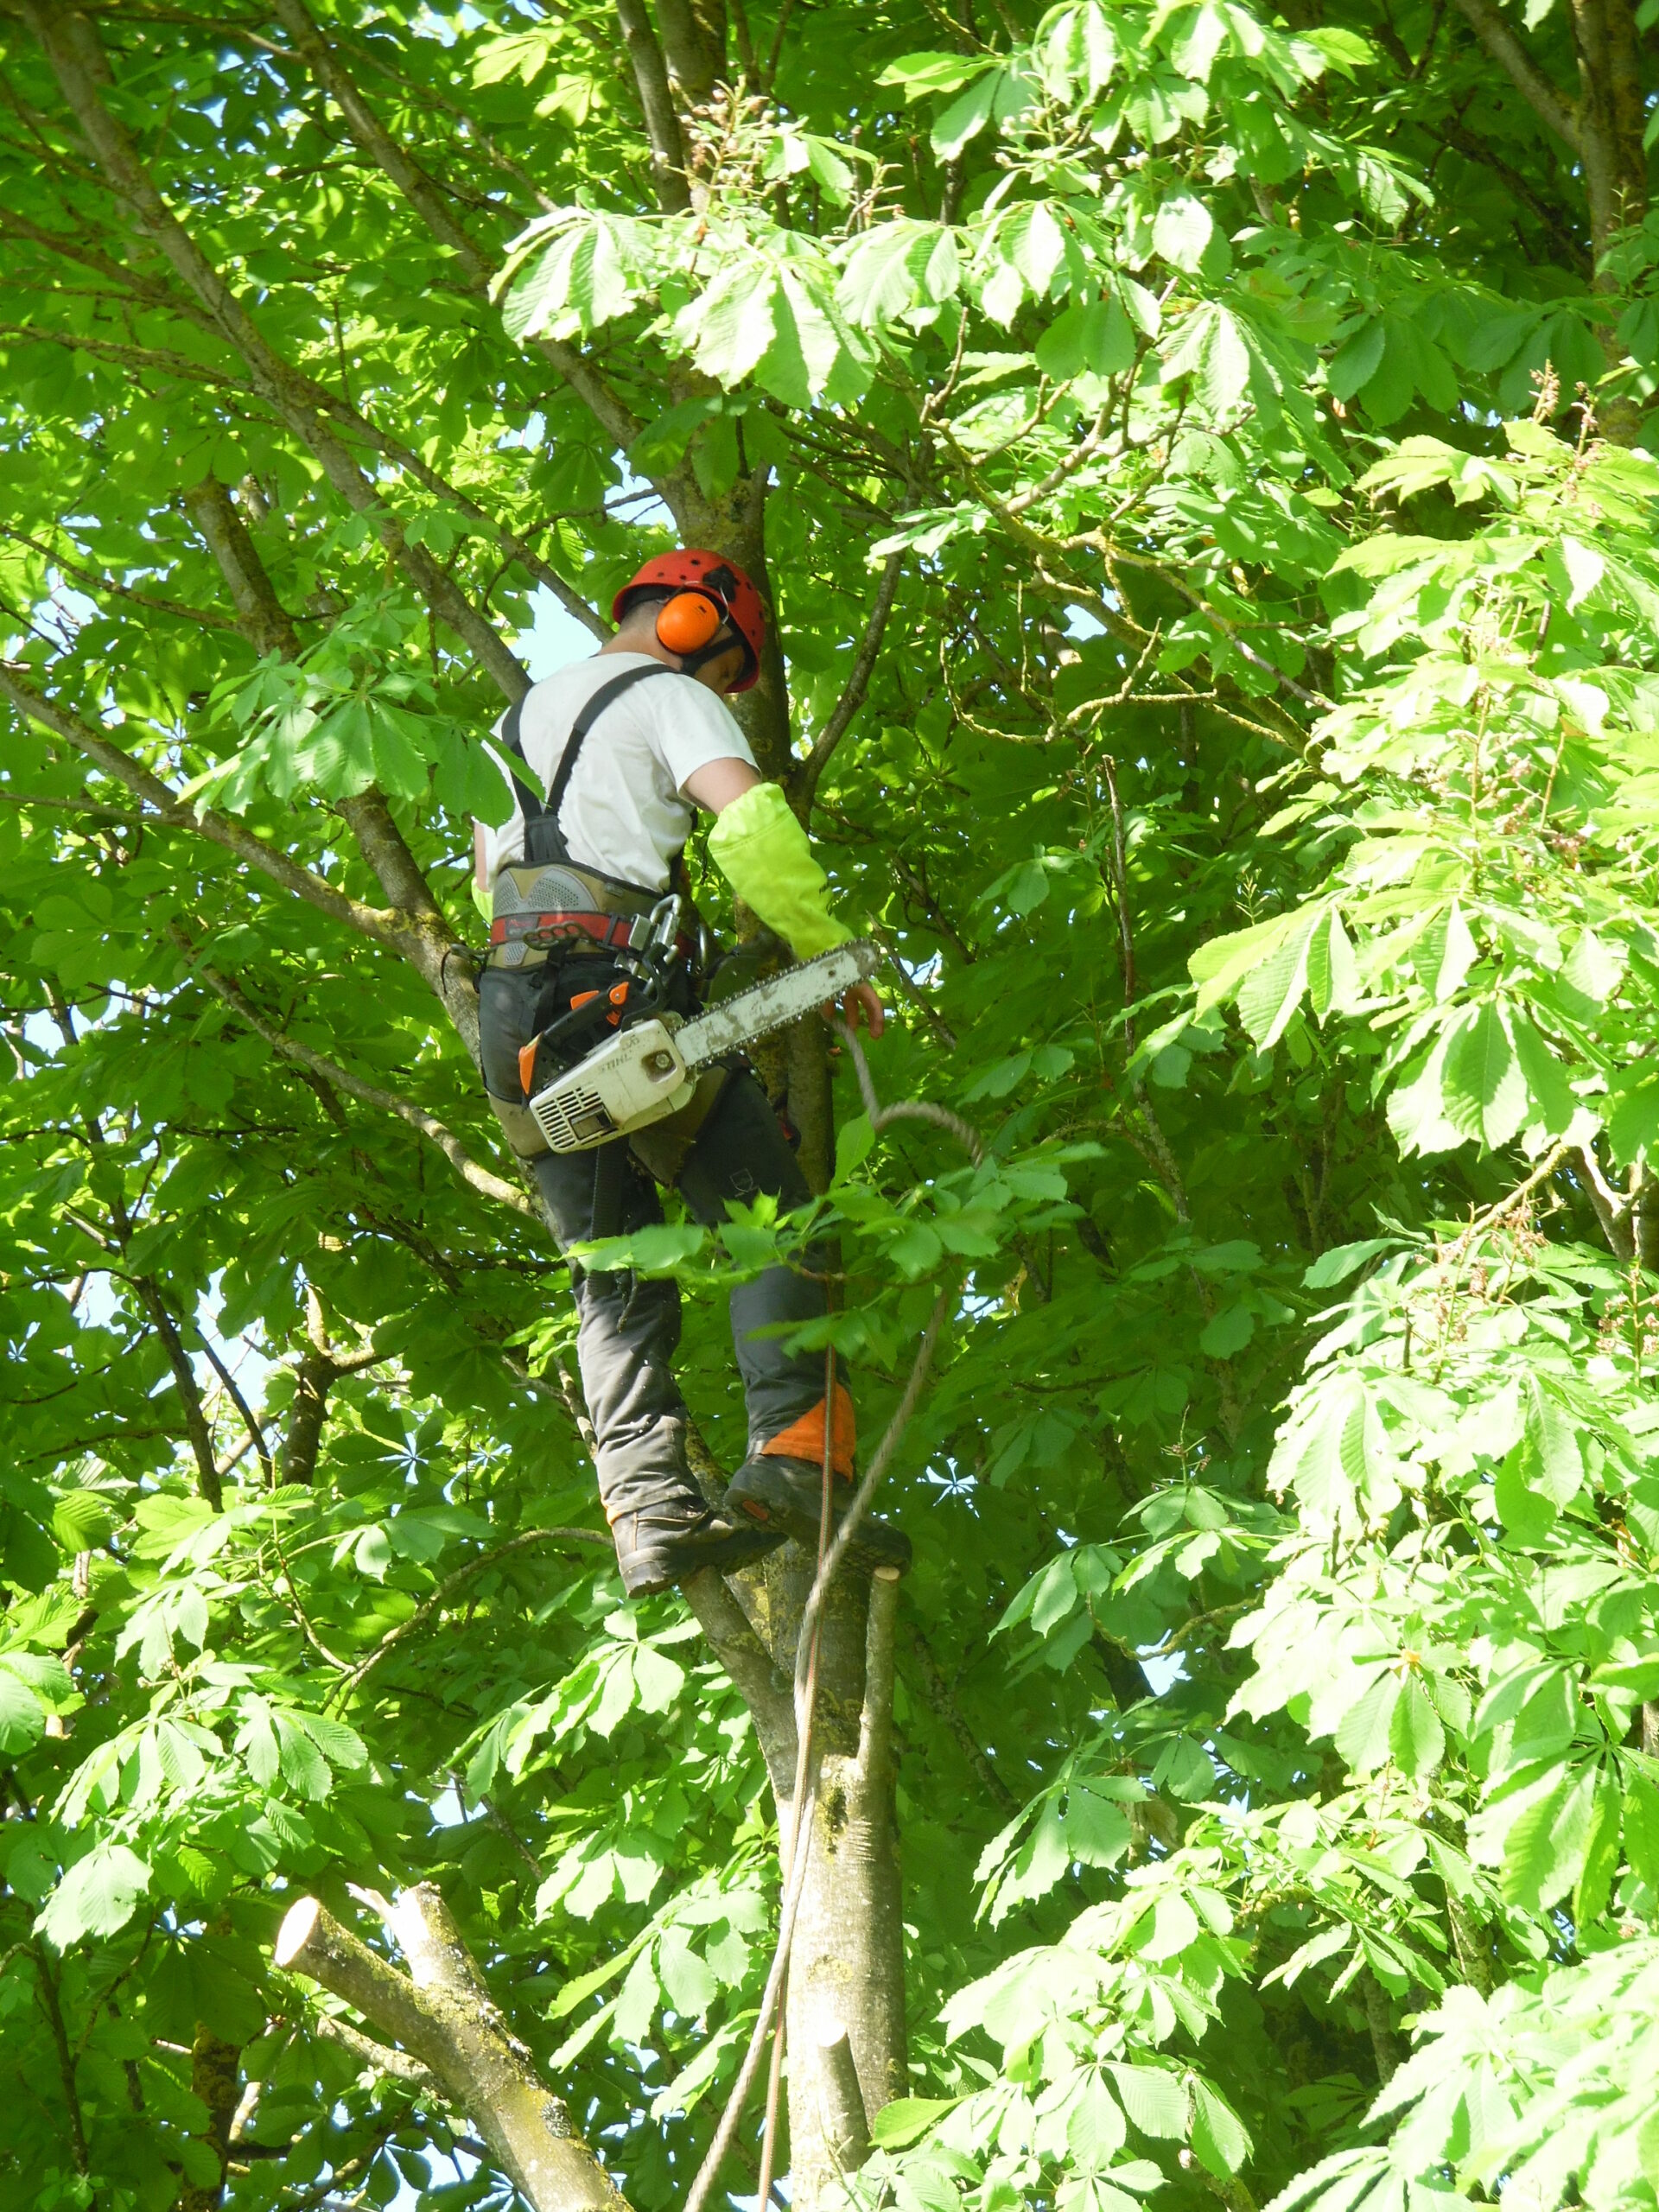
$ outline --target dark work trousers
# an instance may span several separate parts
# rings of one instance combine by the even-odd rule
[[[582,1382],[595,1436],[599,1491],[607,1518],[700,1497],[684,1454],[687,1408],[671,1364],[682,1333],[679,1290],[672,1281],[643,1281],[629,1272],[591,1273],[572,1263]],[[534,1175],[549,1221],[562,1250],[601,1234],[626,1234],[664,1219],[658,1183],[624,1139],[596,1150],[563,1155],[546,1150],[521,1101],[518,1050],[581,989],[607,988],[620,974],[601,958],[582,957],[529,969],[486,969],[480,982],[480,1048],[485,1084],[515,1151]],[[772,1195],[787,1210],[807,1203],[810,1191],[777,1119],[753,1073],[734,1069],[679,1161],[667,1160],[673,1182],[696,1219],[707,1226],[724,1224],[726,1202]],[[811,1409],[823,1395],[823,1357],[786,1353],[778,1338],[753,1333],[771,1325],[810,1321],[826,1312],[824,1262],[810,1251],[800,1268],[772,1267],[730,1294],[730,1323],[745,1392],[751,1453]],[[591,1033],[582,1050],[610,1032]]]

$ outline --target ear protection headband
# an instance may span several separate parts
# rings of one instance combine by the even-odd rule
[[[654,627],[658,642],[685,662],[687,673],[691,673],[729,649],[735,639],[720,636],[728,625],[725,607],[699,590],[679,591],[660,606]]]

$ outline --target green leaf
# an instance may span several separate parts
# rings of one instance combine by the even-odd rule
[[[1150,2064],[1123,2064],[1113,2063],[1106,2067],[1130,2122],[1143,2134],[1160,2139],[1180,2139],[1187,2134],[1189,2124],[1189,2098],[1179,2077],[1164,2069]]]
[[[1239,321],[1227,308],[1215,302],[1204,302],[1178,327],[1173,342],[1164,353],[1164,370],[1166,381],[1190,374],[1197,399],[1212,416],[1226,416],[1242,399],[1249,382],[1251,359]],[[1210,219],[1199,202],[1192,202],[1207,224]],[[1176,257],[1161,245],[1166,259]]]
[[[1632,1774],[1626,1781],[1622,1832],[1624,1849],[1635,1874],[1650,1890],[1659,1895],[1659,1788],[1644,1776]]]
[[[1209,1357],[1224,1360],[1232,1357],[1250,1342],[1255,1333],[1255,1316],[1249,1306],[1241,1301],[1221,1309],[1199,1333],[1198,1348]]]
[[[1334,1287],[1370,1262],[1395,1249],[1400,1240],[1393,1237],[1377,1237],[1335,1247],[1324,1253],[1304,1271],[1302,1281],[1306,1287],[1319,1289]]]
[[[870,2127],[871,2140],[880,2149],[904,2148],[930,2132],[936,2122],[961,2101],[960,2098],[931,2099],[906,2097],[893,2100],[879,2110]]]
[[[1507,1904],[1531,1911],[1544,1910],[1574,1886],[1583,1868],[1597,1808],[1597,1777],[1592,1767],[1567,1774],[1527,1805],[1510,1827],[1504,1850],[1499,1884]]]
[[[1528,1099],[1525,1117],[1527,1126],[1538,1128],[1546,1136],[1560,1136],[1570,1127],[1578,1103],[1561,1066],[1526,1014],[1513,1009],[1508,1019],[1518,1066],[1525,1082]]]
[[[1252,2146],[1249,2134],[1226,2101],[1204,2082],[1195,2079],[1192,2088],[1192,2146],[1199,2163],[1210,2172],[1224,2178],[1237,2172],[1250,2155]]]
[[[695,359],[701,372],[728,389],[742,381],[754,370],[777,336],[778,274],[768,263],[748,258],[723,266],[687,319],[688,328],[694,334]]]
[[[903,88],[907,102],[957,90],[989,66],[986,61],[956,53],[921,52],[903,56],[887,65],[877,76],[874,82],[880,86]]]
[[[1379,317],[1368,318],[1334,354],[1326,369],[1326,385],[1335,397],[1346,402],[1363,391],[1374,377],[1382,363],[1384,347],[1384,325]]]
[[[1262,956],[1237,989],[1238,1013],[1259,1051],[1266,1051],[1280,1040],[1300,1004],[1306,988],[1310,950],[1315,936],[1324,923],[1327,909],[1322,904],[1297,911],[1274,938],[1266,941]]]
[[[1038,340],[1034,357],[1040,370],[1055,381],[1068,382],[1084,373],[1108,378],[1122,374],[1133,366],[1135,356],[1135,336],[1120,302],[1114,296],[1104,301],[1071,306]]]
[[[1106,1866],[1116,1865],[1128,1850],[1133,1839],[1133,1827],[1122,1806],[1091,1789],[1086,1782],[1075,1782],[1068,1792],[1063,1825],[1066,1850],[1076,1859],[1087,1865]]]
[[[1573,1921],[1580,1933],[1601,1916],[1606,1907],[1620,1855],[1622,1800],[1618,1781],[1610,1774],[1598,1778],[1583,1866],[1575,1885],[1572,1908]]]
[[[1066,2114],[1066,2143],[1071,2159],[1085,2171],[1096,2171],[1107,2165],[1126,2140],[1127,2130],[1121,2107],[1098,2075],[1085,2075]]]
[[[1546,1496],[1557,1509],[1567,1506],[1577,1494],[1583,1482],[1584,1470],[1579,1431],[1572,1417],[1540,1376],[1528,1376],[1523,1385],[1524,1426],[1519,1471],[1529,1488]]]
[[[859,1115],[842,1122],[836,1131],[836,1179],[843,1179],[868,1158],[874,1146],[874,1133],[868,1115]]]
[[[991,122],[997,111],[998,96],[1004,82],[1004,72],[994,67],[977,78],[965,92],[943,111],[931,133],[933,152],[942,162],[957,159],[967,144]]]
[[[1659,1064],[1640,1061],[1633,1065],[1614,1071],[1608,1079],[1607,1096],[1603,1109],[1613,1157],[1620,1166],[1629,1166],[1659,1143]]]
[[[685,1670],[663,1653],[643,1644],[633,1656],[633,1674],[639,1708],[648,1713],[664,1711],[678,1694],[685,1681]]]
[[[1344,1714],[1334,1734],[1336,1747],[1353,1773],[1368,1774],[1384,1764],[1391,1755],[1394,1717],[1403,1687],[1399,1678],[1389,1672],[1376,1676],[1355,1704]]]
[[[67,1871],[35,1923],[36,1929],[61,1953],[86,1936],[107,1940],[127,1924],[150,1884],[150,1868],[124,1845],[100,1843]]]
[[[1414,1675],[1407,1675],[1389,1722],[1389,1740],[1391,1753],[1403,1773],[1414,1778],[1432,1772],[1439,1764],[1445,1752],[1445,1735],[1441,1722],[1420,1680]]]
[[[880,328],[918,308],[933,306],[955,296],[962,272],[955,235],[947,226],[903,218],[874,225],[852,242],[836,293],[836,306],[853,325],[867,329]]]
[[[1174,268],[1185,271],[1196,271],[1215,233],[1215,223],[1205,202],[1191,192],[1179,191],[1167,196],[1159,206],[1151,226],[1154,251]],[[1214,308],[1200,311],[1219,320],[1226,311]],[[1232,329],[1232,317],[1226,315],[1227,327]],[[1231,343],[1238,344],[1235,331]]]
[[[1478,1138],[1492,1149],[1505,1146],[1524,1123],[1528,1105],[1528,1087],[1515,1051],[1504,1010],[1495,1002],[1487,1002],[1456,1030],[1446,1053],[1443,1092],[1447,1119],[1465,1136]]]
[[[1209,79],[1215,60],[1228,43],[1228,21],[1222,9],[1205,0],[1183,24],[1183,28],[1169,51],[1173,67],[1185,76],[1204,83]]]
[[[19,1679],[16,1673],[0,1661],[0,1751],[10,1757],[18,1756],[33,1748],[43,1738],[46,1716],[39,1699],[27,1684]]]

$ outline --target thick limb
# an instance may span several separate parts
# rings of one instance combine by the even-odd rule
[[[511,2032],[438,1891],[425,1883],[404,1891],[396,1902],[369,1898],[409,1963],[402,1973],[334,1919],[315,1898],[303,1898],[289,1911],[273,1954],[276,1966],[303,1974],[353,2005],[382,2039],[389,2039],[429,2074],[448,2102],[473,2119],[504,2171],[537,2212],[626,2212],[626,2202],[572,2120],[567,2106],[541,2081],[531,2054]]]

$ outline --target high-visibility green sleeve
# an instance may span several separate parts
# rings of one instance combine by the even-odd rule
[[[718,815],[709,838],[709,851],[737,895],[804,961],[849,940],[855,932],[830,912],[826,877],[813,855],[806,836],[778,785],[763,782],[749,788]]]

